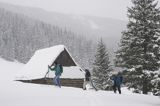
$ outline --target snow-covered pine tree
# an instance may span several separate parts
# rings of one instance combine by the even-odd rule
[[[156,71],[152,74],[154,74],[154,77],[152,81],[151,80],[153,87],[152,91],[154,95],[159,96],[160,96],[160,72],[158,71]]]
[[[155,0],[132,0],[133,6],[130,8],[128,8],[128,12],[129,22],[127,26],[127,30],[123,31],[122,34],[123,34],[121,40],[120,48],[117,52],[116,57],[116,65],[122,67],[127,68],[131,71],[128,72],[128,79],[127,79],[130,88],[134,88],[136,91],[140,92],[142,91],[144,95],[153,90],[154,87],[156,87],[152,81],[155,77],[153,76],[155,76],[154,72],[160,68],[160,10],[157,6],[158,2],[155,2]]]
[[[97,89],[103,90],[107,90],[111,89],[110,73],[112,70],[111,66],[110,65],[109,57],[108,53],[106,49],[106,47],[103,42],[102,40],[102,38],[98,44],[97,48],[97,52],[95,56],[95,60],[93,64],[93,68],[92,73],[93,71],[93,75],[92,79],[94,84]]]

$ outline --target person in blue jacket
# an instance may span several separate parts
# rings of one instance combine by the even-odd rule
[[[53,80],[54,84],[57,86],[61,87],[60,78],[61,75],[63,71],[63,69],[62,65],[57,63],[58,62],[54,62],[55,65],[52,69],[52,66],[48,66],[51,71],[55,71],[55,76]]]
[[[123,81],[123,78],[121,74],[119,72],[117,75],[113,76],[114,85],[113,86],[114,94],[115,92],[116,94],[117,88],[120,95],[121,93],[121,85]]]

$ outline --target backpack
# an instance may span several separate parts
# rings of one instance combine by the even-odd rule
[[[85,78],[86,81],[90,81],[90,79],[91,75],[89,71],[86,71]]]
[[[61,64],[59,65],[60,69],[60,72],[63,73],[63,68]]]

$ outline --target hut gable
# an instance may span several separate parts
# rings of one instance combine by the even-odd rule
[[[57,62],[63,65],[64,66],[76,66],[76,64],[66,49],[64,47],[64,49],[55,60]],[[54,64],[54,63],[55,62],[51,63]]]

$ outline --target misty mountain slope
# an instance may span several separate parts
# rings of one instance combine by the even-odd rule
[[[60,44],[66,45],[66,46],[69,50],[77,62],[79,64],[84,67],[91,67],[95,49],[94,51],[95,44],[91,40],[87,40],[87,39],[81,36],[76,36],[75,33],[71,32],[71,31],[60,28],[60,27],[44,23],[44,22],[33,19],[21,14],[17,14],[2,8],[2,10],[0,7],[0,57],[4,58],[8,60],[18,60],[19,62],[26,63],[30,58],[36,50]]]
[[[126,29],[125,28],[127,22],[119,20],[108,18],[103,18],[91,16],[86,16],[69,14],[65,14],[54,12],[45,11],[45,10],[38,8],[30,7],[26,7],[14,5],[9,4],[0,2],[0,7],[12,12],[25,15],[34,19],[42,21],[62,28],[68,30],[70,30],[76,34],[73,35],[84,36],[88,39],[92,39],[96,44],[98,39],[99,41],[101,37],[102,37],[108,48],[111,59],[111,62],[115,56],[114,52],[117,50],[119,41],[120,41],[121,36],[121,32]]]
[[[43,21],[50,24],[56,25],[60,27],[65,28],[74,32],[85,36],[91,39],[94,37],[94,40],[100,39],[100,37],[103,37],[106,42],[107,45],[109,45],[109,48],[117,47],[117,42],[120,39],[122,30],[126,29],[125,28],[126,22],[119,20],[108,18],[103,18],[90,16],[74,15],[69,14],[65,14],[54,12],[45,11],[45,10],[39,8],[25,7],[19,6],[3,3],[1,1],[0,6],[10,11],[23,14],[33,18],[36,19]]]

